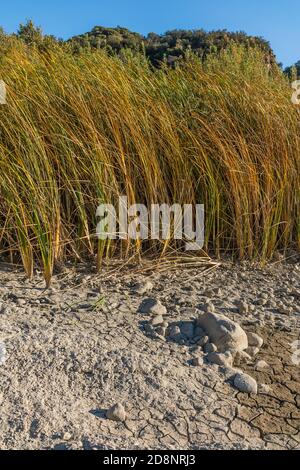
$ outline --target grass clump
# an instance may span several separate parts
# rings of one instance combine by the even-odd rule
[[[268,260],[279,249],[300,248],[299,176],[300,172],[300,110],[291,103],[291,87],[276,65],[266,66],[262,51],[235,46],[220,54],[209,56],[205,64],[193,57],[174,69],[153,70],[144,57],[125,56],[121,58],[108,56],[102,51],[73,56],[60,48],[43,52],[15,41],[0,59],[0,77],[7,83],[7,105],[0,107],[0,250],[14,260],[21,259],[27,274],[31,277],[35,261],[41,264],[47,284],[51,281],[54,266],[67,260],[98,256],[99,267],[103,257],[113,256],[116,250],[124,256],[145,251],[160,255],[168,248],[177,249],[176,241],[118,242],[98,242],[94,236],[96,227],[95,212],[100,202],[117,204],[119,195],[127,195],[129,203],[205,204],[205,249],[219,256],[226,252],[240,258]]]

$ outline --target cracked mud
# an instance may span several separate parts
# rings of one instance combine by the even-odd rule
[[[3,266],[0,273],[0,342],[2,346],[0,362],[0,449],[262,449],[300,449],[300,379],[297,345],[300,338],[300,271],[297,263],[275,265],[264,269],[247,265],[225,264],[213,270],[187,269],[164,273],[143,274],[118,272],[110,276],[87,275],[85,267],[67,270],[55,276],[52,289],[44,291],[42,279],[38,276],[32,281],[26,281],[22,272]],[[159,301],[166,309],[165,317],[169,323],[192,321],[207,302],[212,302],[216,312],[236,321],[248,332],[255,332],[265,340],[258,354],[240,368],[258,381],[258,395],[241,393],[232,386],[227,369],[206,362],[202,349],[184,340],[179,342],[149,337],[144,329],[151,316],[139,312],[140,303],[149,296]],[[126,422],[115,422],[106,418],[107,409],[120,402],[126,410]],[[242,314],[237,306],[242,301],[249,305],[249,313]],[[198,357],[204,358],[203,365],[193,366],[191,360]],[[256,370],[258,361],[264,361],[264,366]],[[144,290],[135,288],[136,283],[146,286]],[[153,287],[147,286],[150,280]]]

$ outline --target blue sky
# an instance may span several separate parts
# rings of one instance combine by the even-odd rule
[[[269,40],[277,55],[279,61],[289,65],[300,59],[300,0],[180,0],[50,0],[14,0],[3,2],[0,8],[0,24],[8,32],[16,31],[19,24],[29,18],[33,19],[46,33],[65,38],[88,31],[95,25],[112,26],[120,25],[143,34],[153,31],[158,33],[177,28],[196,29],[203,28],[207,30],[218,29],[227,29],[231,31],[242,30],[250,34],[262,36]]]

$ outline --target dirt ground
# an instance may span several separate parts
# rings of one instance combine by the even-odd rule
[[[55,275],[52,287],[46,291],[40,273],[31,281],[26,280],[22,271],[3,264],[0,268],[0,449],[300,449],[300,282],[300,269],[298,260],[273,264],[265,268],[243,264],[224,263],[211,269],[183,268],[173,271],[150,273],[126,270],[94,275],[83,264],[75,269],[69,268]],[[206,362],[201,366],[192,366],[192,358],[204,356],[197,346],[184,341],[176,342],[148,337],[145,330],[150,315],[138,313],[140,304],[147,296],[159,300],[167,308],[166,319],[170,322],[189,321],[196,319],[206,301],[212,302],[216,311],[239,323],[244,330],[258,333],[264,340],[264,345],[253,361],[242,366],[243,370],[256,379],[259,391],[257,395],[244,394],[235,389],[230,378],[232,371]],[[106,411],[113,405],[120,402],[124,405],[128,416],[124,424],[106,419]],[[140,294],[134,289],[137,283],[142,285],[149,281],[154,285],[150,293]],[[240,315],[237,305],[242,299],[251,307],[248,314]],[[267,362],[263,371],[254,370],[259,360]]]

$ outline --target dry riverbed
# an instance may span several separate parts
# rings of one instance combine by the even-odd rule
[[[288,449],[300,449],[300,281],[299,261],[277,263],[264,268],[242,264],[225,263],[207,271],[200,267],[153,273],[131,273],[127,270],[100,276],[88,274],[86,267],[69,268],[54,276],[52,287],[45,291],[41,276],[37,275],[32,281],[25,280],[23,272],[3,264],[0,269],[0,449]],[[205,311],[224,316],[242,327],[247,334],[254,333],[263,339],[263,345],[239,363],[218,365],[207,359],[216,350],[210,338],[204,339],[197,321]],[[251,377],[257,385],[257,393],[243,393],[236,388],[234,380],[238,371]],[[107,412],[115,403],[121,420],[113,421],[113,414]],[[163,325],[157,318],[162,313]]]

